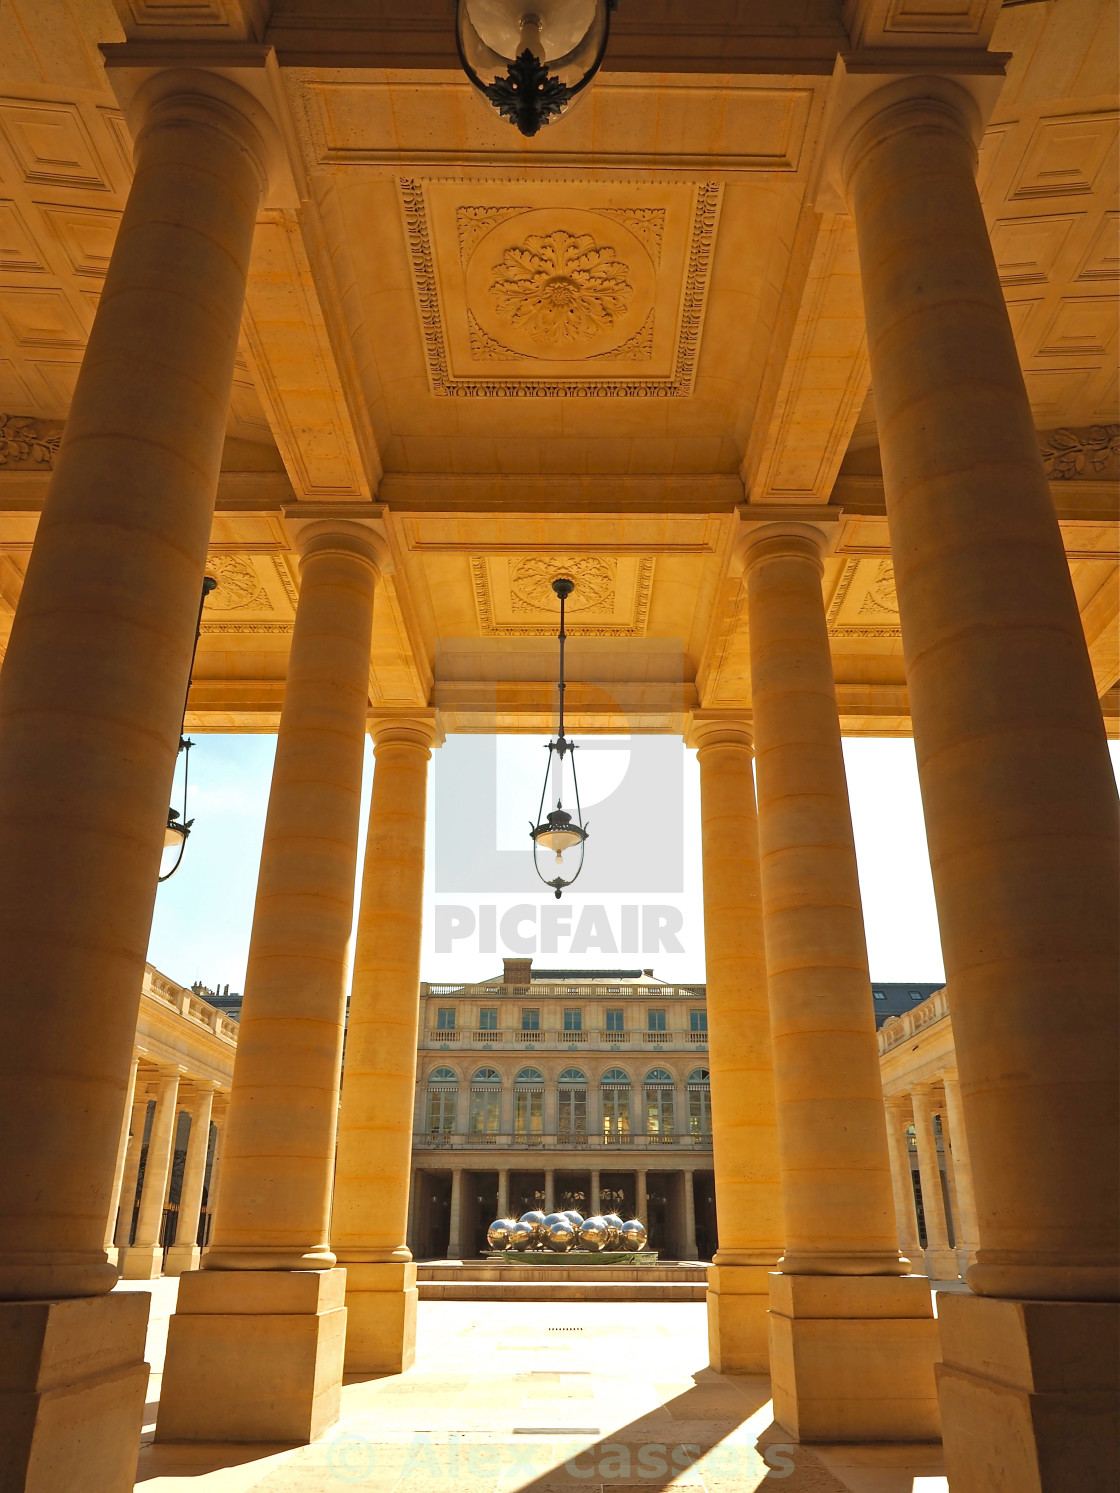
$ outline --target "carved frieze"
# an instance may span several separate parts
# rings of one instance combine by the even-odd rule
[[[19,469],[50,468],[60,443],[62,431],[62,421],[43,421],[28,417],[0,414],[0,467]]]
[[[263,586],[256,570],[250,561],[234,554],[210,554],[206,572],[218,582],[217,586],[210,594],[207,605],[211,611],[230,611],[244,609],[259,611],[273,611],[274,607]]]
[[[1120,423],[1076,428],[1064,428],[1038,434],[1046,475],[1053,480],[1094,479],[1115,479],[1120,477]]]

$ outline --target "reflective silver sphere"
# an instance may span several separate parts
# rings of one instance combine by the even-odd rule
[[[611,1231],[611,1236],[606,1248],[613,1249],[618,1248],[623,1222],[622,1218],[615,1212],[604,1215],[604,1220]]]
[[[545,1214],[537,1210],[531,1210],[522,1214],[519,1221],[530,1225],[534,1231],[534,1241],[537,1246],[543,1246],[543,1239],[542,1230],[545,1219]]]
[[[537,1226],[523,1219],[511,1224],[507,1232],[507,1241],[505,1248],[512,1250],[524,1251],[532,1249],[536,1245],[537,1235]]]
[[[555,1252],[562,1252],[571,1248],[577,1237],[577,1231],[571,1220],[566,1214],[555,1213],[547,1216],[541,1227],[542,1241],[545,1248]]]
[[[608,1247],[613,1232],[603,1216],[594,1215],[584,1220],[578,1231],[578,1242],[580,1248],[598,1252]]]
[[[563,1210],[565,1215],[573,1224],[577,1230],[583,1222],[583,1216],[574,1210]]]
[[[509,1230],[515,1226],[516,1220],[506,1217],[495,1220],[489,1227],[487,1233],[487,1240],[492,1249],[503,1250],[509,1248]]]
[[[642,1249],[647,1241],[647,1231],[645,1226],[639,1219],[632,1219],[622,1224],[621,1235],[621,1248],[636,1251]]]

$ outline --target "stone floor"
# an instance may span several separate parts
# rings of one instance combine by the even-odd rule
[[[138,1469],[137,1493],[497,1493],[610,1493],[614,1491],[684,1489],[724,1493],[947,1493],[939,1446],[813,1447],[791,1445],[781,1427],[773,1423],[766,1379],[721,1377],[707,1367],[704,1306],[690,1303],[420,1303],[417,1364],[408,1374],[346,1385],[341,1422],[320,1443],[300,1448],[152,1445],[168,1316],[174,1307],[176,1280],[124,1284],[118,1289],[151,1289],[153,1298],[148,1351],[153,1370]]]

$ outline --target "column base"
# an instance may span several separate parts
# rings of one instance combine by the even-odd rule
[[[927,1276],[932,1280],[954,1280],[960,1277],[960,1269],[957,1253],[952,1247],[926,1249],[924,1253],[924,1260]]]
[[[149,1369],[143,1358],[150,1298],[141,1291],[90,1298],[0,1303],[0,1487],[7,1493],[54,1493],[61,1489],[82,1489],[84,1493],[133,1493]]]
[[[346,1306],[348,1315],[344,1369],[347,1374],[380,1375],[399,1374],[411,1367],[415,1359],[416,1320],[418,1296],[415,1264],[347,1262]]]
[[[176,1243],[168,1248],[164,1262],[163,1273],[168,1276],[177,1276],[199,1269],[201,1251],[200,1246]]]
[[[770,1352],[774,1418],[800,1442],[936,1441],[940,1433],[934,1366],[939,1355],[937,1329],[928,1281],[924,1276],[841,1277],[770,1274]]]
[[[346,1327],[345,1292],[347,1271],[338,1268],[321,1271],[193,1271],[181,1277],[176,1312],[171,1318],[156,1432],[157,1441],[201,1441],[306,1443],[316,1438],[338,1420]]]
[[[767,1374],[769,1370],[769,1287],[772,1271],[769,1265],[708,1266],[707,1312],[710,1366],[718,1372],[729,1374]]]
[[[1018,1493],[1086,1493],[1090,1489],[1120,1488],[1120,1415],[1117,1407],[1120,1304],[1008,1300],[947,1292],[938,1296],[939,1327],[943,1361],[936,1368],[942,1412],[946,1470],[953,1493],[986,1493],[994,1487],[1013,1489]]]
[[[164,1253],[162,1245],[132,1245],[122,1252],[119,1262],[121,1278],[132,1280],[149,1280],[159,1278],[163,1272],[163,1257]]]

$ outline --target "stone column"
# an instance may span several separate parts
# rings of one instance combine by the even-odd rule
[[[976,147],[984,122],[970,92],[978,80],[919,77],[894,81],[864,97],[849,114],[836,155],[855,222],[909,696],[978,1212],[979,1250],[967,1276],[973,1295],[943,1298],[941,1383],[948,1478],[959,1493],[979,1487],[987,1467],[1000,1466],[1009,1486],[1037,1486],[1041,1467],[1062,1465],[1063,1486],[1104,1486],[1115,1479],[1120,1425],[1086,1436],[1075,1404],[1049,1387],[1044,1364],[1078,1358],[1078,1391],[1114,1394],[1115,1301],[1120,1293],[1120,1103],[1118,1099],[1118,825],[1116,789],[1086,644],[975,180]],[[1023,1408],[1023,1437],[1002,1408],[1009,1397]]]
[[[950,1148],[954,1167],[958,1209],[956,1246],[962,1275],[975,1260],[977,1245],[977,1216],[971,1164],[961,1104],[959,1078],[955,1070],[942,1075],[945,1093],[945,1113],[942,1120],[947,1120],[947,1132],[946,1142]]]
[[[462,1203],[463,1169],[456,1166],[452,1171],[452,1181],[450,1203],[450,1228],[447,1259],[462,1259]]]
[[[210,1142],[210,1129],[215,1085],[196,1081],[197,1097],[191,1113],[191,1123],[184,1169],[183,1184],[179,1207],[176,1241],[167,1251],[164,1274],[177,1276],[198,1268],[201,1250],[197,1242],[204,1182]]]
[[[908,1093],[889,1095],[885,1100],[887,1130],[898,1237],[902,1252],[912,1260],[917,1258],[921,1251],[906,1130],[910,1122],[911,1102]]]
[[[937,1338],[928,1286],[899,1255],[881,1083],[856,862],[822,590],[824,535],[816,524],[785,521],[748,528],[744,542],[756,756],[762,898],[772,1033],[785,1247],[770,1293],[770,1354],[776,1419],[802,1440],[920,1440],[938,1434],[933,1368]],[[834,1347],[826,1358],[805,1347],[824,1333]],[[836,1399],[836,1374],[848,1385],[848,1398]]]
[[[109,1206],[106,1222],[105,1241],[106,1254],[112,1263],[117,1263],[118,1257],[115,1244],[116,1228],[126,1165],[128,1147],[131,1131],[139,1056],[134,1054],[131,1062]]]
[[[384,718],[372,723],[375,762],[350,1005],[338,1139],[332,1238],[338,1261],[346,1266],[348,1317],[345,1366],[348,1373],[401,1373],[413,1363],[415,1354],[416,1272],[406,1238],[416,1076],[428,762],[438,736],[434,712],[411,718]]]
[[[7,987],[20,994],[0,1011],[0,1301],[32,1301],[27,1333],[11,1328],[19,1353],[7,1366],[6,1384],[22,1395],[15,1478],[31,1477],[46,1443],[54,1467],[80,1456],[85,1486],[100,1489],[121,1477],[116,1437],[89,1442],[90,1418],[120,1426],[125,1441],[139,1429],[147,1376],[143,1358],[148,1293],[116,1293],[97,1309],[65,1301],[109,1293],[119,1276],[106,1256],[105,1234],[149,932],[225,431],[252,235],[268,158],[261,107],[232,82],[198,71],[168,71],[140,89],[129,117],[135,141],[133,180],[54,466],[0,679],[0,936]],[[82,1340],[99,1342],[97,1378],[76,1378],[82,1358],[51,1361],[80,1310]],[[50,1433],[34,1435],[45,1383],[50,1385]]]
[[[501,1168],[498,1174],[498,1218],[507,1217],[510,1206],[509,1191],[510,1173],[508,1168]],[[597,1178],[597,1173],[593,1175]]]
[[[149,1085],[145,1080],[138,1085],[132,1109],[129,1140],[121,1192],[121,1198],[116,1226],[115,1243],[119,1263],[131,1241],[132,1222],[137,1200],[137,1192],[140,1162],[148,1113]]]
[[[727,1373],[767,1373],[769,1364],[768,1335],[769,1277],[781,1253],[783,1234],[772,1051],[762,916],[752,737],[745,720],[716,712],[694,712],[688,742],[699,749],[705,930],[714,1170],[720,1246],[708,1271],[707,1309],[710,1364]]]
[[[329,519],[300,528],[301,584],[269,800],[224,1146],[222,1187],[203,1269],[183,1277],[169,1335],[156,1439],[312,1439],[337,1418],[342,1374],[345,1272],[336,1269],[328,1237],[341,1060],[348,949],[352,920],[375,583],[387,550],[383,538],[356,522]],[[261,1377],[251,1380],[242,1369],[250,1343],[260,1345]],[[247,1318],[241,1304],[250,1290],[258,1306]],[[252,1281],[234,1279],[232,1272],[259,1272]]]
[[[647,1170],[643,1168],[636,1173],[635,1184],[635,1216],[648,1226],[648,1177]]]
[[[161,1232],[178,1118],[177,1106],[180,1072],[179,1068],[160,1068],[155,1110],[147,1147],[143,1183],[137,1220],[135,1241],[125,1252],[121,1261],[121,1274],[124,1279],[156,1279],[162,1274],[163,1258]]]
[[[545,1200],[543,1210],[547,1216],[556,1210],[555,1174],[554,1169],[546,1169],[544,1175],[544,1182]]]
[[[212,1123],[214,1130],[214,1141],[211,1154],[208,1179],[206,1183],[206,1201],[212,1229],[212,1222],[219,1188],[224,1147],[225,1123],[228,1101],[228,1095],[220,1090],[215,1096],[212,1112]],[[202,1253],[208,1253],[209,1233]]]
[[[590,1215],[598,1215],[600,1208],[600,1193],[601,1189],[600,1172],[597,1168],[590,1171],[589,1184],[589,1203]]]
[[[944,1202],[944,1194],[933,1126],[935,1107],[932,1084],[924,1083],[915,1086],[912,1092],[917,1149],[926,1235],[927,1274],[934,1280],[954,1279],[957,1275],[956,1255],[950,1244]]]
[[[698,1253],[696,1235],[694,1184],[694,1174],[690,1169],[681,1173],[684,1220],[684,1257],[691,1261],[696,1259]]]

